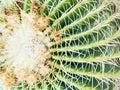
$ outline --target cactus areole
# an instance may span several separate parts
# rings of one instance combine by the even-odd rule
[[[30,13],[28,14],[23,11],[21,11],[21,18],[22,22],[20,23],[19,23],[20,21],[18,15],[15,14],[9,11],[6,13],[11,13],[11,15],[6,15],[3,13],[6,17],[7,16],[6,20],[8,20],[3,24],[0,25],[4,28],[3,29],[1,33],[3,34],[2,36],[4,44],[5,42],[4,48],[2,52],[4,56],[7,61],[6,65],[10,67],[7,74],[13,74],[17,77],[14,79],[18,79],[18,81],[25,81],[25,80],[31,85],[33,85],[40,76],[45,76],[50,73],[51,73],[50,66],[48,65],[48,61],[50,58],[50,53],[49,49],[51,44],[50,39],[51,38],[47,36],[47,32],[51,29],[48,27],[48,18],[46,17],[38,16],[33,13]],[[13,84],[16,82],[12,83],[11,82],[10,80],[9,82],[5,82],[9,85],[9,84]],[[12,78],[10,75],[9,80],[10,78]],[[6,76],[5,78],[7,78]]]
[[[120,73],[120,65],[119,61],[120,55],[120,17],[119,13],[117,13],[115,4],[106,0],[14,0],[8,1],[1,0],[0,5],[0,89],[5,90],[113,90],[115,86],[119,89],[116,84],[116,80],[118,80]]]

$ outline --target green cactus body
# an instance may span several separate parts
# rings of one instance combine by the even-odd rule
[[[112,2],[105,0],[23,0],[21,1],[17,0],[13,0],[9,3],[2,5],[2,3],[5,3],[4,0],[0,0],[1,1],[0,8],[1,6],[0,13],[0,73],[0,89],[3,90],[113,90],[116,85],[116,78],[119,78],[120,74],[120,65],[119,61],[120,55],[120,13],[116,12],[116,5]],[[117,89],[120,90],[119,86]]]

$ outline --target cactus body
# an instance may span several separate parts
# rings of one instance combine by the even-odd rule
[[[116,11],[116,7],[114,3],[106,0],[23,0],[21,1],[17,0],[13,0],[10,4],[10,10],[6,5],[1,7],[0,16],[0,51],[1,49],[0,58],[0,74],[1,88],[4,90],[10,89],[11,90],[112,90],[116,85],[115,79],[120,76],[120,65],[119,61],[120,55],[120,15]],[[0,2],[5,3],[4,0]]]

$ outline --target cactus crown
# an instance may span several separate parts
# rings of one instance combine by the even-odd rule
[[[120,74],[120,65],[119,61],[120,55],[120,15],[116,11],[116,7],[114,3],[106,0],[5,0],[7,1],[1,0],[0,7],[0,69],[0,79],[1,89],[22,90],[26,89],[31,90],[112,90],[116,84],[115,80]]]

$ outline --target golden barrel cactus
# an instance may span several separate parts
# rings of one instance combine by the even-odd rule
[[[120,90],[116,81],[117,79],[119,82],[120,70],[120,17],[120,13],[116,11],[119,10],[114,3],[108,0],[0,0],[0,90],[113,90],[115,86],[116,89]]]

